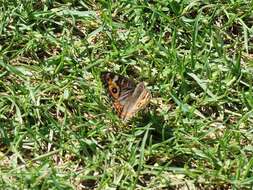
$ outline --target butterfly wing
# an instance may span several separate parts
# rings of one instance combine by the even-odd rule
[[[113,105],[114,108],[119,116],[120,116],[123,110],[123,109],[129,100],[129,99],[132,95],[136,86],[136,84],[131,80],[127,78],[117,74],[110,72],[102,72],[101,75],[101,79],[103,83],[107,89],[114,102]]]
[[[150,92],[145,86],[143,82],[140,83],[136,86],[135,82],[127,78],[117,74],[109,72],[102,72],[101,74],[101,78],[108,91],[114,102],[113,101],[113,106],[116,111],[118,115],[123,121],[127,121],[134,116],[137,112],[145,107],[149,102],[151,97],[151,93]]]
[[[133,117],[137,112],[145,107],[149,102],[151,98],[151,94],[150,92],[145,86],[143,82],[140,82],[136,87],[132,95],[128,100],[124,106],[120,115],[120,117],[124,120],[122,121],[127,121]]]

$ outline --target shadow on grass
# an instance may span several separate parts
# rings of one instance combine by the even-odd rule
[[[146,126],[151,123],[149,135],[150,138],[152,136],[153,143],[159,143],[167,140],[173,138],[173,129],[169,127],[169,125],[164,121],[164,117],[156,113],[150,112],[142,114],[142,119],[140,119],[138,120],[138,124],[137,126],[138,128],[142,128]]]

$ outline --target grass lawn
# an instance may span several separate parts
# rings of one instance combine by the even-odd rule
[[[253,88],[253,2],[245,0],[216,1],[212,4],[207,1],[148,0],[88,1],[73,1],[69,0],[57,1],[44,0],[34,1],[9,1],[1,0],[0,5],[0,189],[131,189],[253,189]],[[116,114],[100,79],[100,74],[104,71],[115,72],[138,81],[144,81],[153,95],[150,104],[127,123],[122,122]]]

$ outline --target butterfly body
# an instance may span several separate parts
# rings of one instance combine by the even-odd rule
[[[116,111],[118,115],[123,121],[127,121],[133,117],[137,112],[145,107],[149,102],[151,97],[151,93],[150,92],[145,86],[143,82],[137,84],[132,80],[123,76],[114,73],[108,72],[105,72],[101,73],[101,78],[104,84],[113,100],[113,106]]]

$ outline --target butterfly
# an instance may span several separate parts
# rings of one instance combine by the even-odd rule
[[[134,116],[137,112],[145,107],[149,102],[151,98],[151,94],[150,92],[145,86],[144,82],[141,82],[137,84],[132,80],[128,78],[118,74],[110,72],[102,72],[101,75],[101,79],[104,85],[107,89],[111,98],[112,98],[113,102],[113,106],[119,117],[125,122],[126,122]]]

